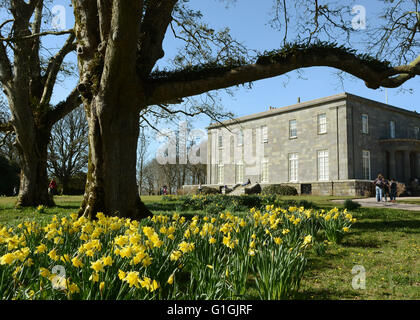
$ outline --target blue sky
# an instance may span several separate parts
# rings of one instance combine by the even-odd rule
[[[305,101],[335,94],[345,91],[378,101],[385,102],[385,89],[372,90],[366,87],[363,81],[349,76],[341,83],[333,68],[324,67],[305,68],[300,78],[298,72],[292,72],[282,76],[254,82],[251,90],[241,87],[234,89],[235,95],[231,97],[221,91],[222,103],[226,110],[232,111],[239,116],[267,110],[269,106],[279,107],[296,103],[298,97]],[[228,26],[231,30],[231,35],[251,49],[262,50],[280,48],[283,34],[267,25],[272,7],[273,0],[239,0],[227,7],[225,1],[215,0],[191,0],[190,4],[192,8],[200,10],[203,14],[203,20],[216,30]],[[388,89],[388,102],[392,105],[420,112],[420,91],[416,90],[420,84],[420,76],[405,83],[403,89],[414,89],[412,94],[398,89]],[[165,57],[159,61],[159,66],[166,66],[181,43],[174,41],[169,31],[164,42]],[[380,5],[379,1],[366,0],[354,1],[354,3],[366,6],[367,29],[375,18]],[[69,79],[56,88],[54,98],[55,102],[62,100],[67,92],[73,88],[77,79]],[[66,22],[67,28],[72,28],[74,21],[72,11],[68,0],[56,0],[53,4],[66,6]],[[49,37],[47,46],[51,43],[58,47],[66,37],[55,37]],[[71,54],[68,59],[76,62],[76,54]],[[203,119],[205,124],[208,123],[208,119]]]
[[[267,110],[269,106],[278,107],[290,105],[296,103],[299,96],[302,102],[343,92],[347,92],[378,101],[385,102],[385,89],[372,90],[367,88],[361,80],[349,76],[341,83],[334,69],[323,67],[306,68],[300,76],[296,71],[283,76],[254,82],[251,90],[241,87],[235,89],[233,97],[220,90],[221,103],[226,110],[233,112],[237,117]],[[204,14],[203,21],[216,30],[229,26],[232,36],[241,42],[249,48],[263,51],[281,47],[283,34],[267,25],[274,0],[238,0],[226,8],[226,1],[218,0],[190,0],[190,6],[194,9],[198,9]],[[387,90],[389,104],[410,110],[420,112],[420,90],[420,76],[407,82],[401,88],[406,89],[414,89],[411,94],[398,88]],[[372,0],[354,1],[354,5],[363,5],[366,9],[366,15],[367,29],[376,21],[377,12],[381,9],[380,1]],[[158,62],[160,67],[167,65],[180,43],[175,41],[169,31],[164,42],[165,57]],[[78,79],[73,78],[66,80],[55,88],[52,102],[56,103],[64,99],[76,83]],[[74,21],[72,9],[69,0],[55,0],[53,5],[63,5],[66,9],[66,28],[72,28]],[[66,38],[65,36],[48,36],[43,39],[45,46],[59,48]],[[194,128],[203,128],[209,124],[210,120],[206,117],[199,117],[190,122]],[[76,62],[76,55],[71,53],[66,60]],[[361,30],[357,32],[365,32]]]

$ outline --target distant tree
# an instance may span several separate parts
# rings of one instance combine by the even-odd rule
[[[40,204],[52,205],[54,203],[47,190],[48,183],[47,176],[47,148],[49,141],[52,127],[55,123],[69,112],[80,105],[79,92],[75,89],[61,102],[55,105],[51,105],[51,99],[55,85],[61,75],[71,75],[71,69],[64,61],[67,55],[76,49],[75,36],[73,30],[58,31],[44,29],[45,22],[50,18],[46,4],[52,2],[41,0],[10,0],[0,2],[0,12],[3,18],[0,24],[0,86],[7,100],[11,118],[0,123],[0,131],[10,134],[13,132],[14,145],[17,149],[20,159],[19,163],[21,168],[19,193],[17,205],[22,206],[34,206]],[[62,35],[63,33],[69,36],[62,47],[55,54],[49,54],[53,48],[44,48],[40,38],[47,35]]]
[[[17,164],[10,162],[7,158],[0,154],[0,195],[4,195],[9,196],[14,195],[14,187],[18,188],[19,182],[19,168]]]
[[[88,126],[83,109],[79,108],[71,112],[53,126],[51,133],[51,139],[48,148],[48,170],[51,175],[57,178],[60,185],[61,185],[63,194],[68,194],[69,183],[74,176],[87,171],[88,157]]]

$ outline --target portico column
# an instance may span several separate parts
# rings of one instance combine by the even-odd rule
[[[396,174],[396,162],[395,155],[396,151],[394,150],[390,150],[389,153],[389,175],[391,175],[387,178],[390,178],[397,179]]]
[[[409,151],[403,151],[403,157],[404,161],[403,159],[404,171],[404,178],[405,182],[409,182],[411,176],[410,159],[410,155]]]
[[[420,152],[417,151],[415,155],[415,172],[412,174],[416,176],[414,177],[418,179],[420,178]]]

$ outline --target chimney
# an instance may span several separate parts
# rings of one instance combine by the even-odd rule
[[[297,103],[298,103],[302,102],[300,101],[300,97],[297,98]]]

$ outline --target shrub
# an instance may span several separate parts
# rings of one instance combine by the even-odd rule
[[[344,208],[350,211],[356,210],[361,206],[360,203],[352,201],[351,199],[346,199],[348,200],[345,200],[344,204]]]
[[[289,196],[293,196],[298,194],[297,189],[291,186],[285,185],[270,185],[262,190],[262,194],[272,194]]]
[[[220,193],[218,189],[205,186],[203,187],[202,188],[202,189],[200,193],[205,195],[216,194],[220,194]]]

